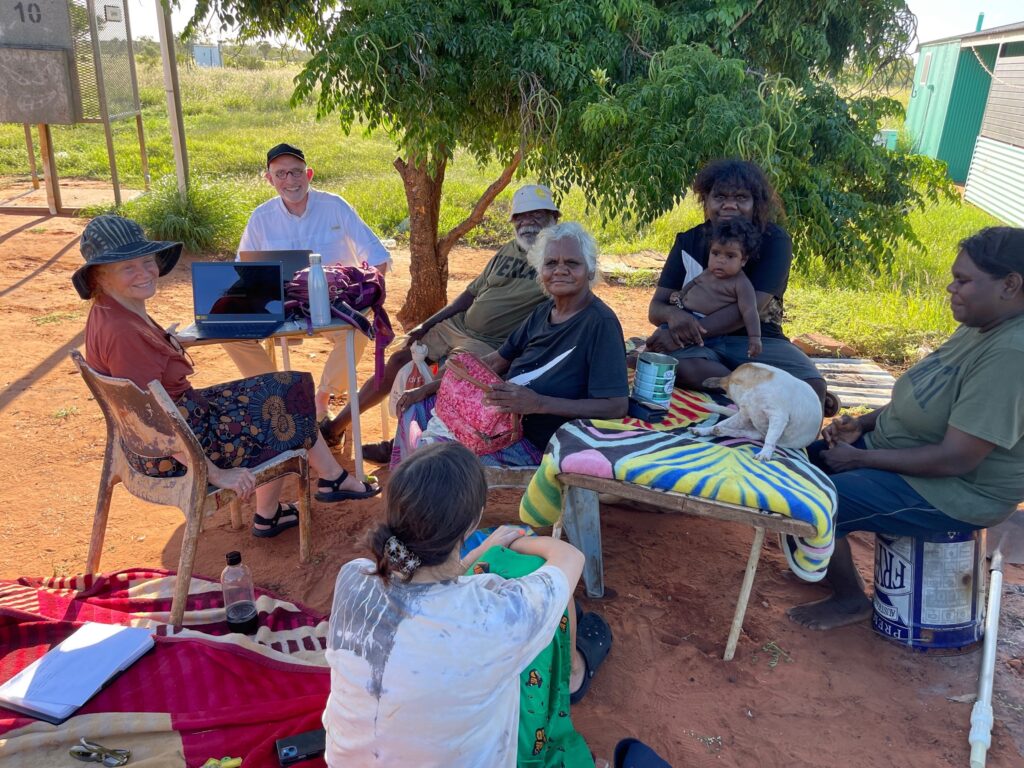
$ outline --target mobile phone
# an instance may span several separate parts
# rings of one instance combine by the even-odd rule
[[[628,416],[639,419],[648,423],[656,423],[662,421],[668,414],[668,409],[664,406],[630,396],[628,406]]]
[[[295,764],[324,754],[326,733],[324,729],[320,728],[277,740],[275,742],[279,763],[283,767],[291,766]]]

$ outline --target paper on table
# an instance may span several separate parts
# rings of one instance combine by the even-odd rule
[[[6,699],[12,703],[47,711],[54,711],[81,706],[112,677],[135,661],[154,644],[150,629],[93,623],[86,623],[61,643],[0,687],[0,704]]]

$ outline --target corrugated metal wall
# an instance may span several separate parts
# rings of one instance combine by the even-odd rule
[[[991,81],[991,77],[975,56],[971,48],[965,48],[960,51],[944,125],[936,157],[947,163],[949,176],[954,182],[962,184],[966,180],[976,141],[985,112]],[[975,49],[990,72],[996,62],[999,45],[989,45]]]
[[[926,46],[920,49],[905,125],[912,139],[912,152],[931,157],[937,157],[960,53],[960,40],[950,42]]]
[[[993,71],[995,76],[981,128],[981,135],[999,141],[1019,147],[1024,147],[1024,56],[998,58]],[[1024,190],[1024,183],[1017,189]]]
[[[1013,146],[981,135],[977,142],[966,185],[965,199],[1008,224],[1024,227],[1024,148]]]

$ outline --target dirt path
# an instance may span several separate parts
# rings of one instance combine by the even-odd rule
[[[606,613],[616,635],[612,655],[573,718],[597,755],[610,760],[615,741],[630,734],[650,742],[677,766],[966,766],[970,704],[951,700],[974,692],[980,653],[949,657],[913,654],[877,638],[866,624],[825,634],[804,632],[785,620],[786,607],[821,595],[823,589],[793,581],[774,542],[763,557],[735,662],[720,660],[752,533],[746,528],[693,518],[642,513],[612,506],[602,508],[606,580],[615,596],[587,605]],[[105,434],[103,419],[69,360],[68,351],[82,345],[86,307],[68,282],[71,271],[81,263],[76,241],[84,221],[33,216],[0,216],[0,336],[5,367],[0,375],[0,440],[5,478],[0,487],[0,577],[76,573],[84,566]],[[361,553],[362,536],[381,509],[377,500],[333,509],[314,505],[315,555],[311,564],[299,565],[295,531],[268,542],[230,529],[226,511],[209,521],[197,556],[196,573],[218,576],[225,551],[241,548],[260,585],[324,611],[329,608],[334,576],[341,564]],[[1024,568],[1007,570],[997,683],[996,724],[989,766],[1024,766],[1024,683],[1019,660],[1024,650]],[[176,568],[183,522],[179,511],[147,504],[116,491],[102,564],[104,570],[146,565]],[[150,309],[160,323],[190,320],[189,258],[163,284]],[[647,292],[604,286],[597,292],[617,311],[627,335],[646,334]],[[218,346],[193,351],[200,386],[235,377],[236,370]],[[453,253],[450,294],[454,296],[482,267],[491,252],[459,248]],[[492,495],[485,522],[515,520],[519,495],[502,490]],[[293,365],[319,373],[327,346],[308,342],[292,354]],[[389,280],[391,310],[408,288],[408,252],[396,253],[397,275]],[[870,574],[873,552],[869,538],[855,537],[854,549],[863,573]],[[365,440],[379,439],[379,419],[373,413],[364,419]],[[360,364],[360,379],[372,372],[369,354]]]

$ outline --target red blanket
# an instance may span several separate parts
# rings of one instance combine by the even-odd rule
[[[193,577],[183,630],[176,633],[167,623],[174,576],[166,571],[133,569],[109,574],[61,579],[26,579],[0,582],[0,681],[5,681],[60,642],[85,621],[153,627],[157,646],[90,701],[62,726],[52,726],[0,708],[0,752],[5,755],[4,766],[66,764],[67,749],[85,735],[107,746],[133,749],[132,764],[200,766],[210,757],[244,757],[244,766],[277,766],[274,740],[318,727],[329,689],[329,672],[323,659],[326,619],[307,609],[260,591],[257,602],[261,626],[255,638],[228,635],[218,583]],[[63,755],[58,762],[46,762],[46,754]]]

